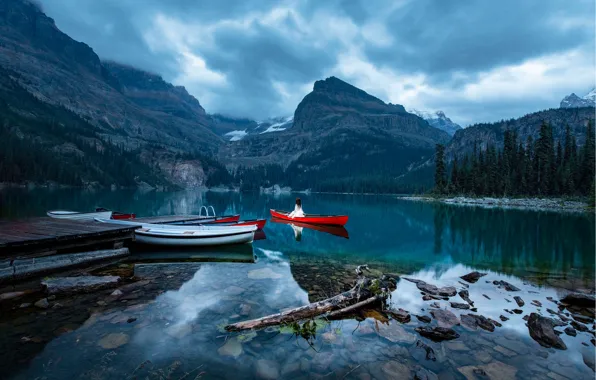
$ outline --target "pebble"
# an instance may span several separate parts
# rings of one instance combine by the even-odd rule
[[[50,306],[47,298],[43,298],[43,299],[38,300],[34,305],[39,308],[46,309],[50,308],[48,307]]]

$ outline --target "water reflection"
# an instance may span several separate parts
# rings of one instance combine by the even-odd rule
[[[379,379],[410,378],[421,368],[444,378],[460,378],[468,373],[498,373],[501,378],[551,378],[557,375],[583,379],[593,378],[593,371],[583,363],[585,355],[594,355],[594,347],[581,345],[591,339],[590,332],[579,333],[577,337],[561,336],[569,348],[565,351],[544,349],[529,337],[523,316],[535,311],[547,315],[546,308],[555,306],[547,297],[560,298],[556,290],[533,286],[516,277],[491,271],[468,289],[479,314],[496,319],[503,313],[510,319],[493,332],[467,330],[461,326],[454,327],[462,337],[455,341],[434,343],[418,336],[414,328],[425,324],[413,317],[411,323],[401,324],[387,320],[372,312],[363,312],[361,322],[351,318],[322,324],[310,342],[313,347],[284,330],[272,328],[254,333],[228,334],[221,329],[227,323],[256,318],[309,303],[309,290],[315,281],[298,282],[293,274],[304,273],[313,278],[336,276],[341,279],[354,269],[328,259],[314,263],[307,260],[293,261],[281,250],[255,248],[258,259],[254,264],[206,263],[186,263],[138,264],[147,268],[142,275],[146,288],[155,287],[157,292],[148,299],[131,299],[126,303],[116,302],[106,309],[94,314],[79,328],[55,338],[14,378],[27,379],[42,376],[46,379],[76,377],[101,379],[116,378],[181,378],[187,373],[203,373],[203,378],[309,378],[326,376],[330,378],[375,378]],[[424,301],[413,283],[401,280],[390,302],[417,315],[429,314],[431,303],[435,302],[459,315],[471,312],[451,309],[447,301]],[[462,288],[458,278],[473,269],[460,264],[431,266],[408,275],[436,285],[452,285]],[[503,310],[511,307],[511,293],[492,285],[492,280],[505,280],[522,289],[516,293],[526,301],[522,315],[510,315]],[[427,360],[425,352],[415,343],[421,339],[435,352],[436,360]],[[541,301],[542,307],[531,305],[532,300]],[[171,282],[184,277],[182,284]]]
[[[346,228],[342,226],[322,225],[304,223],[275,218],[271,218],[271,223],[286,224],[291,226],[295,236],[296,241],[301,241],[303,229],[305,228],[310,229],[316,231],[322,232],[347,239],[349,239],[349,234]]]

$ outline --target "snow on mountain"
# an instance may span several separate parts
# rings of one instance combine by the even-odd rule
[[[458,124],[453,122],[451,119],[447,117],[443,111],[427,112],[429,111],[421,111],[414,109],[408,110],[409,113],[413,113],[427,121],[430,125],[434,127],[442,130],[453,136],[457,130],[462,129],[462,127]]]
[[[261,134],[281,131],[285,130],[289,128],[293,125],[293,116],[286,117],[278,117],[269,119],[258,123],[258,127],[256,129]]]
[[[246,130],[233,130],[235,131],[231,131],[223,135],[229,137],[229,141],[238,141],[242,139],[249,134]]]
[[[581,98],[574,93],[571,94],[564,97],[560,104],[560,108],[567,108],[588,107],[592,107],[596,106],[596,88],[593,88],[590,92]]]

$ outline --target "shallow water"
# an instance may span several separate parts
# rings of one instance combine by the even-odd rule
[[[267,239],[230,250],[203,250],[199,252],[137,252],[125,264],[102,270],[99,274],[131,271],[147,281],[116,300],[109,296],[113,289],[71,297],[57,297],[60,308],[44,310],[32,308],[2,310],[0,318],[0,377],[24,379],[38,378],[172,378],[350,378],[357,379],[410,378],[424,369],[444,378],[590,378],[595,374],[583,361],[595,358],[591,332],[578,332],[577,337],[560,335],[568,348],[564,351],[543,348],[530,337],[523,317],[534,311],[550,317],[546,309],[558,309],[547,297],[561,298],[566,288],[594,289],[594,220],[593,216],[535,212],[491,210],[400,201],[391,197],[312,195],[303,197],[306,212],[346,214],[351,216],[345,230],[321,231],[268,222],[265,231]],[[430,315],[432,302],[461,316],[472,311],[452,309],[447,301],[423,301],[415,284],[402,279],[392,294],[391,303],[412,313],[412,321],[403,325],[371,310],[355,318],[319,324],[315,338],[296,337],[289,329],[270,328],[256,333],[230,334],[221,329],[227,323],[255,318],[330,296],[350,287],[356,265],[368,264],[373,271],[399,273],[440,286],[447,285],[463,288],[458,277],[476,269],[489,274],[468,288],[479,314],[500,321],[500,315],[510,318],[493,332],[455,327],[461,338],[437,344],[418,335],[413,329],[424,324],[413,315]],[[0,193],[2,217],[42,215],[46,209],[67,208],[85,210],[100,206],[145,214],[196,213],[202,204],[212,204],[219,213],[241,213],[244,218],[267,217],[269,208],[291,208],[293,197],[251,196],[232,194],[47,191]],[[505,280],[523,289],[519,292],[508,292],[492,284],[492,280]],[[519,295],[525,302],[522,314],[510,314],[503,310],[518,308],[512,296]],[[190,262],[216,256],[233,257],[233,262]],[[426,351],[417,345],[418,340],[433,348],[435,360],[427,359]],[[541,307],[530,304],[534,300],[541,302]],[[463,302],[458,295],[450,301]]]

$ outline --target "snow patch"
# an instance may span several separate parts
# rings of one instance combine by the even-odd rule
[[[229,141],[238,141],[244,138],[249,133],[245,130],[236,130],[229,132],[224,135],[225,136],[229,137]]]

